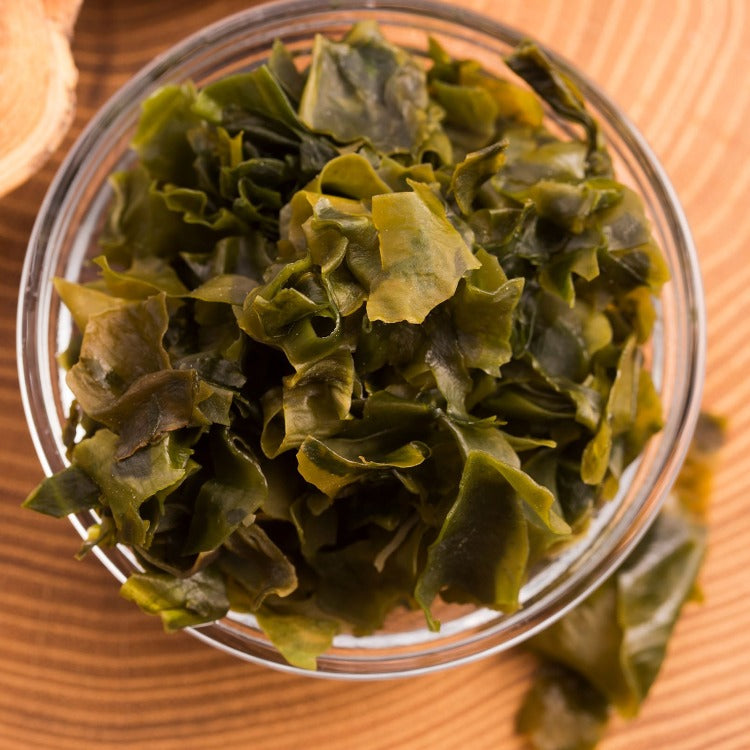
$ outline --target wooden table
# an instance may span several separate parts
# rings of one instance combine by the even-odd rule
[[[155,54],[204,25],[248,5],[244,0],[85,0],[72,45],[80,73],[76,121],[63,146],[33,180],[0,201],[0,665],[0,749],[134,748],[196,750],[231,748],[350,750],[485,750],[523,746],[513,735],[512,719],[533,665],[522,654],[511,653],[431,676],[392,682],[348,684],[289,676],[237,661],[182,634],[165,636],[157,619],[146,617],[118,596],[116,583],[94,558],[74,562],[78,541],[71,526],[22,511],[18,504],[42,476],[22,415],[15,365],[15,304],[25,246],[43,194],[65,151],[99,105]],[[705,278],[709,318],[709,362],[704,403],[730,418],[730,437],[716,481],[711,523],[712,547],[703,577],[706,605],[689,606],[677,629],[665,668],[639,718],[630,724],[615,721],[603,750],[739,750],[750,746],[750,312],[750,7],[746,0],[495,0],[463,3],[530,32],[576,63],[627,111],[652,144],[677,187],[695,235]]]

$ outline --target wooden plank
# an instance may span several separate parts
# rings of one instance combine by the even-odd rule
[[[78,115],[64,145],[31,181],[0,201],[1,279],[0,286],[0,428],[0,592],[0,749],[145,747],[158,750],[232,748],[356,750],[432,750],[522,748],[513,731],[513,716],[532,669],[531,660],[515,652],[435,675],[388,683],[344,684],[284,675],[230,658],[181,634],[166,636],[155,619],[145,617],[118,596],[116,583],[95,560],[74,561],[78,539],[69,525],[33,516],[18,506],[41,476],[24,424],[14,371],[15,295],[27,238],[45,190],[65,152],[92,114],[141,65],[182,37],[249,4],[241,0],[127,0],[85,0],[72,45],[80,71]],[[750,7],[745,0],[663,0],[615,0],[601,4],[590,0],[476,0],[462,4],[528,31],[577,64],[629,113],[654,147],[683,199],[705,269],[710,342],[705,402],[731,418],[730,440],[718,475],[712,523],[713,545],[703,576],[706,604],[689,607],[677,630],[663,673],[638,720],[614,723],[602,749],[739,750],[748,746],[750,689],[750,513],[750,380],[747,376],[750,327],[750,212],[746,206],[750,183],[750,99]]]

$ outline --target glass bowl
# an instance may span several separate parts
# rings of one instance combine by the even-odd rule
[[[557,55],[548,54],[577,83],[603,128],[619,179],[640,192],[673,277],[663,290],[651,353],[652,373],[664,405],[665,425],[623,480],[620,494],[599,512],[586,536],[532,576],[523,589],[520,610],[509,615],[482,609],[449,609],[439,614],[443,624],[440,633],[428,632],[421,613],[396,613],[378,634],[366,637],[338,636],[313,673],[289,666],[249,616],[232,613],[216,623],[190,630],[197,638],[241,658],[292,672],[355,679],[414,675],[470,661],[517,645],[564,614],[618,566],[649,526],[674,481],[689,444],[700,405],[705,353],[705,331],[703,297],[695,249],[675,192],[646,142],[612,101]],[[428,35],[436,37],[453,55],[477,59],[492,72],[504,71],[502,56],[526,36],[517,31],[457,7],[424,1],[401,4],[386,0],[342,1],[328,4],[309,0],[294,0],[258,6],[206,28],[170,49],[141,71],[103,107],[76,142],[49,189],[30,238],[20,289],[17,342],[21,391],[30,431],[44,471],[50,475],[66,466],[62,429],[71,397],[55,356],[67,346],[72,321],[53,289],[52,277],[78,278],[85,260],[95,252],[96,238],[112,195],[107,176],[133,159],[127,148],[138,118],[140,103],[159,86],[192,78],[199,86],[228,74],[259,65],[268,55],[273,39],[280,38],[302,58],[310,52],[315,33],[338,36],[357,20],[376,19],[391,40],[423,56]],[[96,556],[120,582],[137,567],[128,549],[121,547],[110,550],[95,549]],[[95,518],[89,512],[69,517],[81,536]]]

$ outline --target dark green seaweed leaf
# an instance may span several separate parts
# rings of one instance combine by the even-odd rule
[[[508,279],[495,257],[480,248],[475,256],[482,266],[469,272],[459,286],[450,303],[451,312],[458,346],[467,367],[479,369],[495,377],[499,375],[500,367],[510,360],[512,355],[511,338],[515,309],[519,302],[524,285],[524,279]]]
[[[316,39],[307,80],[300,104],[300,119],[314,131],[327,133],[343,144],[365,139],[376,149],[387,154],[402,153],[417,153],[438,127],[437,113],[428,96],[424,71],[410,54],[386,41],[375,23],[361,22],[353,27],[341,42],[335,42],[318,35]]]
[[[318,191],[322,194],[337,195],[358,200],[363,200],[378,195],[393,192],[389,186],[381,177],[367,158],[359,153],[348,153],[337,157],[328,162],[315,179],[308,185],[308,189]]]
[[[317,657],[329,649],[338,630],[338,625],[335,620],[306,616],[302,614],[277,614],[268,609],[261,609],[256,616],[260,626],[288,663],[303,669],[315,670],[317,666]]]
[[[226,614],[229,606],[223,579],[218,572],[206,570],[199,572],[188,578],[179,579],[167,574],[159,573],[133,573],[120,589],[122,596],[135,603],[147,613],[160,615],[165,629],[169,631],[198,625],[216,620]]]
[[[429,448],[421,442],[413,441],[389,451],[389,441],[384,441],[385,448],[378,450],[380,441],[342,438],[331,439],[326,442],[308,435],[302,444],[297,454],[300,475],[309,483],[331,498],[335,498],[344,488],[363,479],[369,474],[379,475],[385,470],[410,468],[420,465],[429,455]]]
[[[270,595],[285,597],[295,590],[298,584],[295,567],[258,524],[253,523],[234,532],[226,541],[218,565],[244,593],[248,597],[251,610],[257,612],[262,603]]]
[[[604,151],[599,126],[597,122],[586,109],[584,99],[577,87],[565,73],[554,66],[543,51],[533,43],[525,42],[520,45],[506,59],[508,66],[521,77],[562,117],[581,124],[585,130],[588,141],[587,159],[590,170],[594,175],[607,174],[612,170],[608,154]]]
[[[140,376],[105,412],[99,412],[98,420],[110,425],[120,436],[120,445],[116,455],[118,459],[126,458],[139,449],[158,440],[166,433],[188,426],[193,420],[198,384],[194,370],[164,370]]]
[[[451,179],[450,188],[461,211],[465,215],[470,215],[475,197],[483,183],[498,172],[505,160],[504,150],[507,143],[502,141],[491,145],[479,151],[470,153],[456,166]]]
[[[149,258],[134,258],[127,270],[117,270],[112,268],[106,256],[99,256],[92,261],[101,268],[101,278],[110,294],[116,299],[143,300],[160,292],[173,296],[179,296],[186,293],[187,289],[171,266],[161,258],[157,257]]]
[[[97,484],[92,481],[87,474],[77,466],[70,466],[60,472],[45,479],[28,497],[24,502],[23,506],[44,514],[59,518],[88,509],[95,508],[100,505],[100,490]]]
[[[168,435],[152,446],[142,448],[126,458],[117,459],[116,455],[120,444],[119,436],[106,429],[101,429],[75,446],[72,456],[74,464],[80,467],[99,487],[102,497],[102,504],[108,508],[114,519],[121,542],[132,544],[144,544],[150,522],[141,517],[139,511],[144,502],[160,491],[174,487],[186,477],[189,452],[181,449]]]
[[[549,663],[543,666],[534,677],[534,681],[516,717],[516,731],[527,736],[535,750],[593,750],[601,739],[607,726],[609,715],[609,705],[607,699],[589,682],[578,673],[561,665]]]
[[[293,54],[278,38],[273,44],[271,54],[268,61],[268,69],[282,86],[287,94],[293,101],[299,103],[305,83],[305,76],[297,70]]]
[[[212,477],[203,484],[198,492],[184,549],[186,554],[210,551],[219,548],[240,525],[251,522],[254,514],[262,505],[267,495],[267,482],[259,463],[251,448],[238,435],[233,435],[225,428],[216,427],[210,444]]]
[[[109,179],[115,195],[108,219],[108,223],[100,238],[100,243],[109,260],[129,264],[133,258],[158,256],[171,258],[179,252],[188,252],[202,249],[210,242],[212,234],[207,229],[186,225],[179,214],[169,209],[162,194],[143,166],[139,166],[131,171],[116,173]]]
[[[56,291],[71,314],[76,325],[80,331],[85,330],[90,316],[115,308],[127,306],[129,300],[114,297],[110,294],[90,287],[74,283],[57,277],[54,281]]]
[[[200,116],[193,112],[196,95],[195,87],[189,83],[182,85],[167,85],[155,92],[143,103],[141,115],[132,143],[141,163],[148,171],[152,178],[180,184],[190,184],[194,178],[192,163],[193,153],[187,138],[188,132],[202,124]]]
[[[495,132],[495,124],[499,114],[498,108],[489,92],[482,88],[465,86],[448,83],[440,80],[433,80],[431,90],[436,100],[446,112],[446,123],[458,131],[468,132],[474,135],[476,139],[472,141],[472,145],[482,146],[489,141]]]
[[[379,233],[382,271],[370,291],[367,306],[368,318],[389,323],[404,321],[411,323],[422,323],[431,310],[454,294],[459,281],[467,271],[480,265],[460,234],[450,222],[440,198],[427,186],[421,183],[411,182],[413,192],[393,193],[376,196],[372,201],[372,220]]]
[[[513,611],[519,607],[518,594],[522,583],[528,555],[528,535],[525,518],[515,493],[496,461],[484,452],[470,452],[467,457],[456,500],[448,514],[437,538],[429,547],[425,567],[418,580],[415,597],[424,610],[431,629],[438,629],[439,624],[431,614],[431,604],[439,592],[447,588],[452,596],[504,611]]]
[[[547,530],[556,535],[567,535],[571,530],[554,508],[555,499],[549,489],[536,483],[532,477],[521,468],[521,461],[507,437],[491,422],[467,423],[448,418],[446,425],[454,435],[461,451],[467,461],[474,455],[481,455],[492,459],[494,468],[508,483]]]
[[[257,114],[287,128],[292,132],[302,130],[302,126],[288,98],[268,66],[262,65],[251,72],[237,74],[223,78],[204,87],[198,95],[193,107],[194,114],[210,122],[226,124],[235,122],[246,114]]]

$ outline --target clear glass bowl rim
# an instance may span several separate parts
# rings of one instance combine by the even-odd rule
[[[199,639],[243,659],[298,674],[349,679],[369,679],[415,675],[473,661],[516,645],[565,614],[620,564],[647,529],[667,495],[683,461],[699,414],[705,364],[706,336],[702,286],[696,250],[682,207],[671,183],[645,139],[606,94],[551,49],[543,49],[577,84],[586,98],[626,144],[656,196],[681,263],[671,271],[680,301],[691,320],[687,323],[685,369],[679,375],[676,400],[668,408],[659,468],[651,473],[652,483],[624,523],[623,518],[595,557],[563,583],[563,587],[510,618],[498,618],[494,624],[428,646],[427,650],[369,656],[323,656],[315,673],[288,665],[272,647],[225,620],[189,631]],[[75,199],[74,183],[97,144],[101,143],[114,123],[139,104],[156,83],[165,82],[195,54],[268,24],[284,24],[300,33],[312,17],[367,13],[389,13],[389,22],[397,26],[399,16],[421,16],[513,45],[528,35],[472,11],[430,0],[402,3],[385,0],[346,0],[326,4],[310,0],[283,0],[258,5],[217,22],[179,42],[142,69],[100,109],[72,147],[49,188],[32,231],[20,283],[17,332],[17,358],[22,401],[34,445],[46,475],[55,472],[65,463],[53,438],[45,400],[50,395],[41,376],[49,297],[40,292],[40,282],[48,283],[52,259],[46,248],[60,234],[59,217],[66,202]],[[125,579],[129,556],[95,549],[96,555],[120,582]],[[85,538],[86,519],[70,516],[73,526]]]

